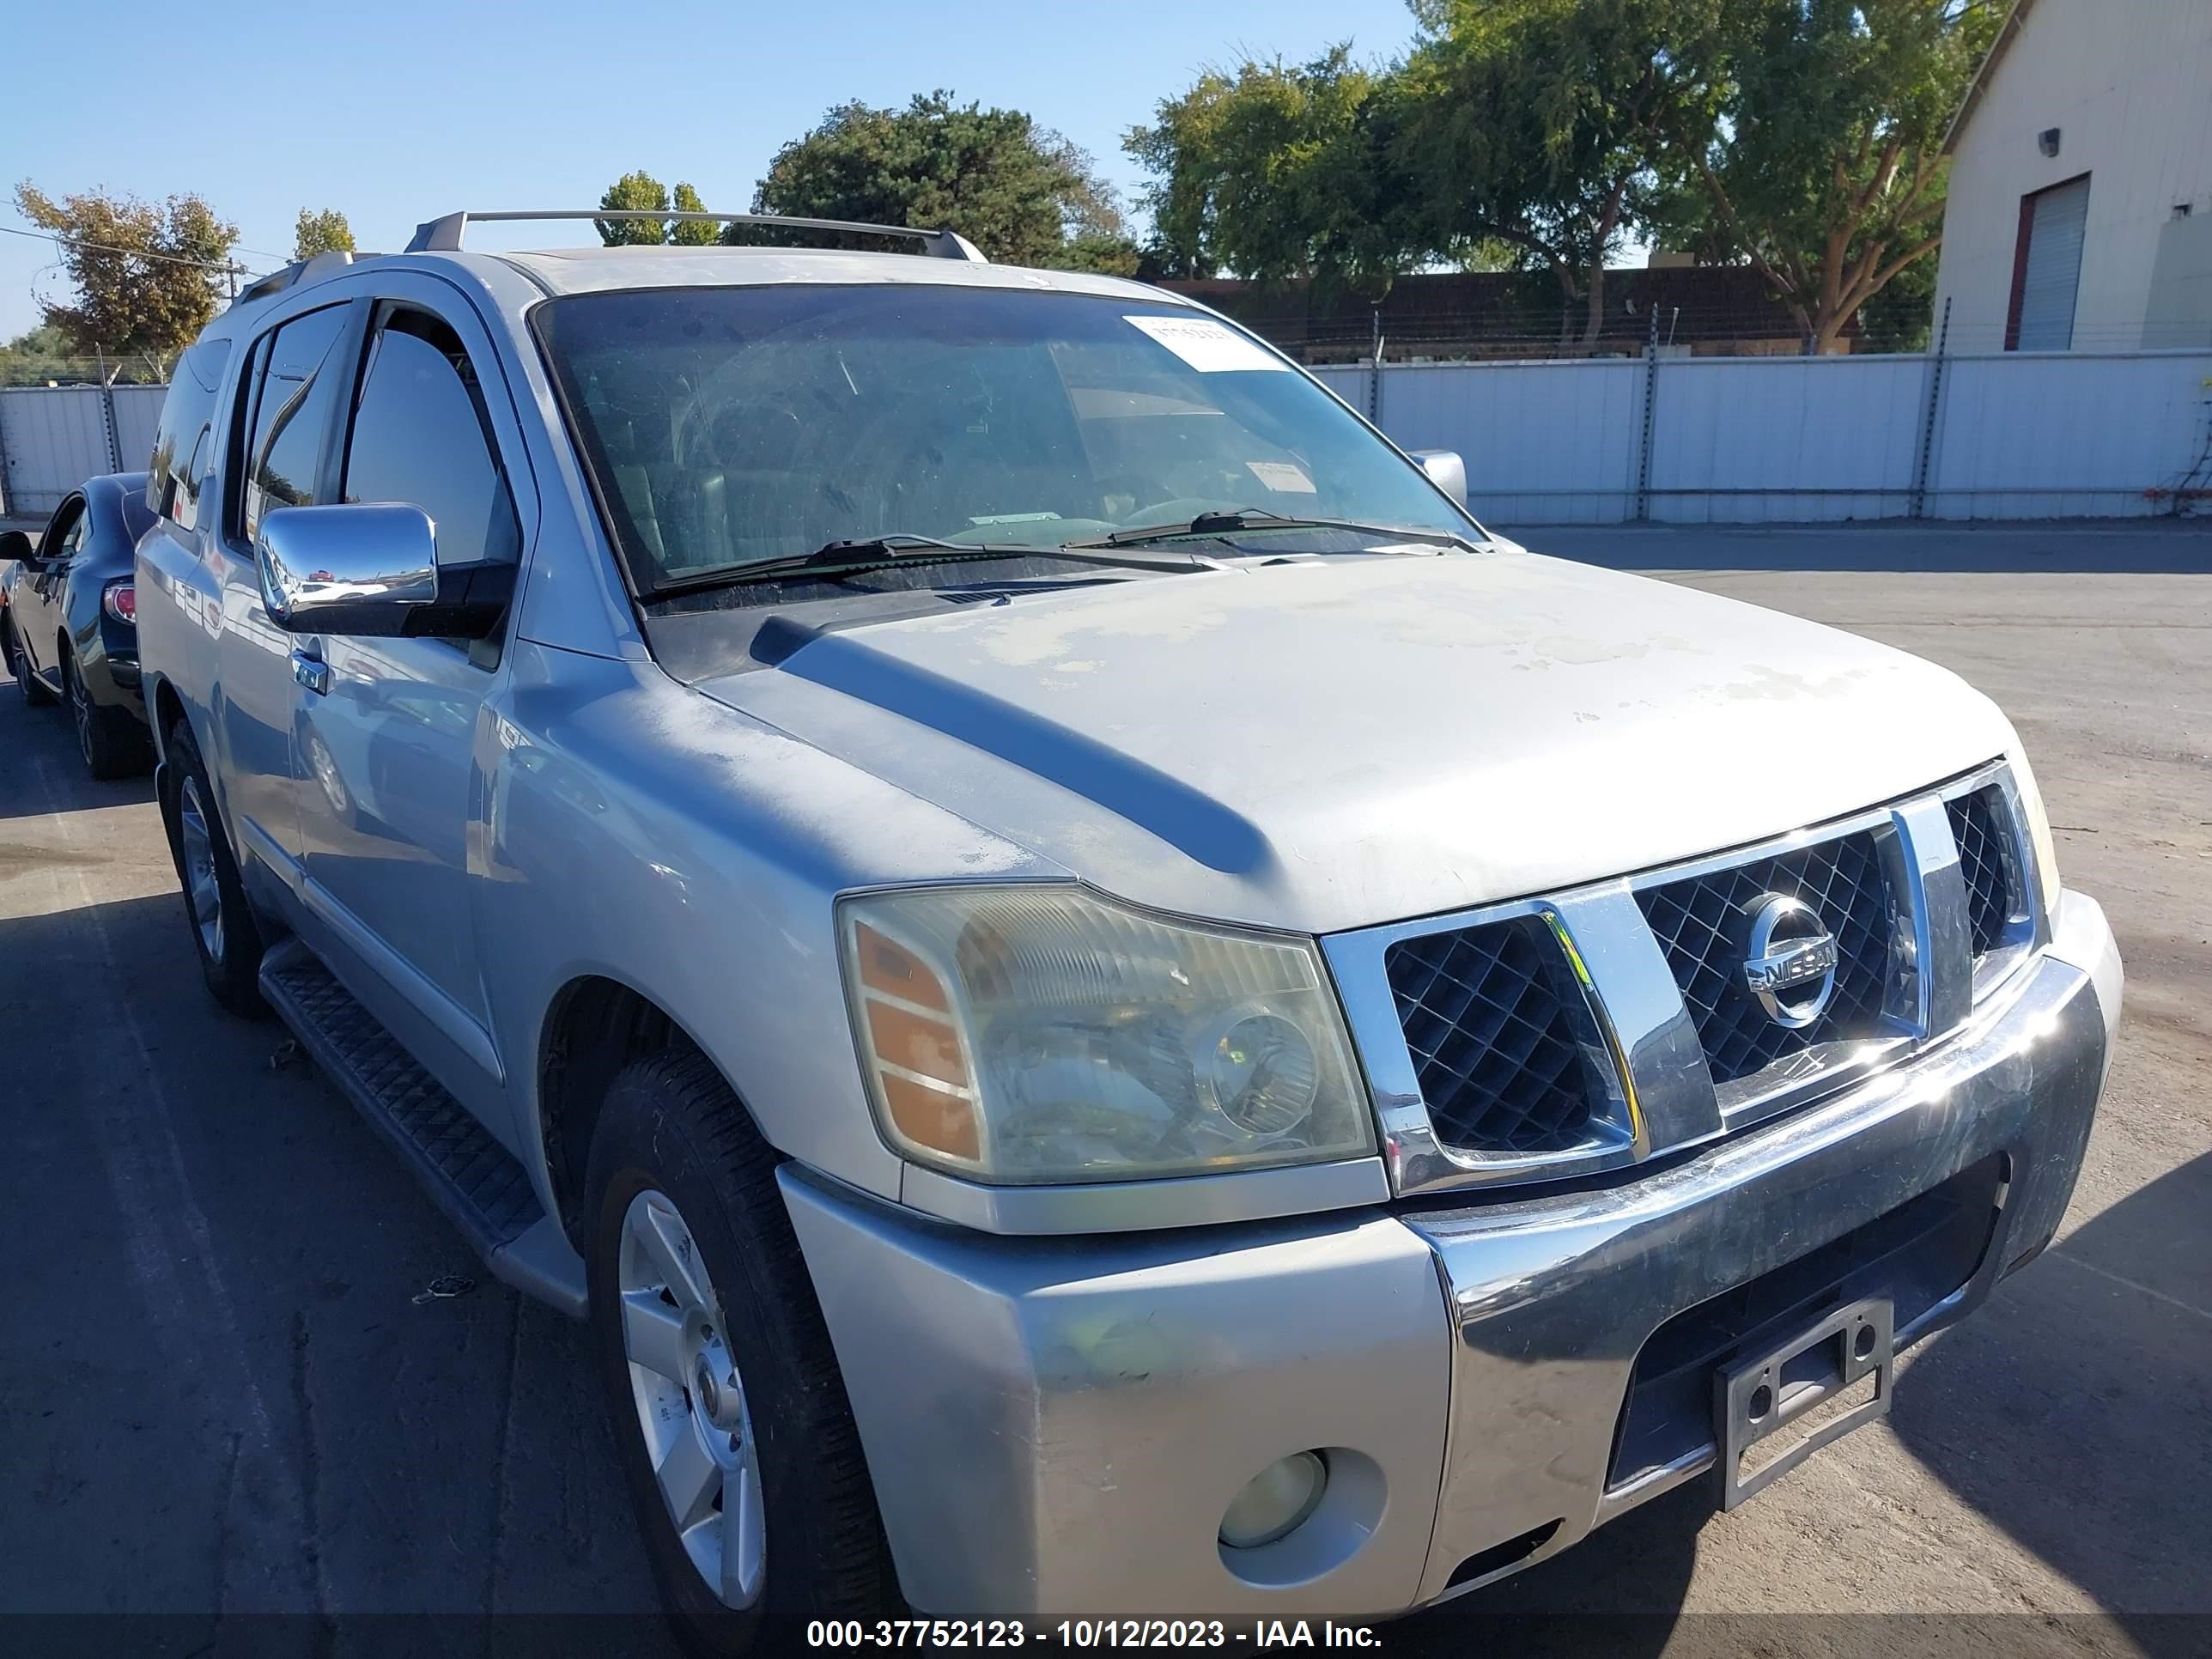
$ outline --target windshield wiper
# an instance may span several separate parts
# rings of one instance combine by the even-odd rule
[[[879,536],[831,542],[811,553],[732,565],[665,581],[653,588],[649,599],[707,587],[769,582],[795,576],[835,582],[853,574],[909,564],[992,561],[1030,557],[1128,568],[1181,570],[1218,566],[1218,562],[1196,554],[1172,560],[1072,550],[1059,544],[955,542],[912,532],[889,532]],[[1083,549],[1106,544],[1076,544]]]
[[[1188,522],[1121,530],[1096,540],[1067,544],[1075,548],[1133,546],[1186,537],[1224,538],[1240,532],[1316,529],[1326,529],[1480,550],[1480,545],[1466,537],[1450,532],[1332,518],[1286,515],[1254,507],[1200,514]]]

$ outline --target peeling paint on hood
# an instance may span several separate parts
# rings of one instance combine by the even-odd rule
[[[1186,913],[1319,933],[1551,890],[1785,832],[1899,795],[2000,754],[2012,734],[1993,704],[1942,668],[1859,637],[1685,587],[1517,552],[1261,564],[1037,595],[1012,604],[825,632],[769,669],[708,678],[696,688],[1129,899]]]

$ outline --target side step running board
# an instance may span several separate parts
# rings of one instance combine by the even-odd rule
[[[582,1265],[554,1218],[545,1214],[522,1164],[423,1068],[305,945],[292,937],[270,949],[258,975],[260,991],[320,1069],[417,1176],[442,1213],[460,1231],[496,1277],[577,1318],[586,1311]]]

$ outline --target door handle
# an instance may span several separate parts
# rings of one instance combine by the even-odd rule
[[[292,674],[296,684],[318,695],[327,695],[330,686],[330,668],[319,658],[302,650],[294,649],[289,655]]]

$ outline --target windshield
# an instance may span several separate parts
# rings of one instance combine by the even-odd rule
[[[1138,299],[1029,290],[901,284],[653,289],[562,297],[538,308],[534,324],[640,592],[840,543],[905,534],[956,541],[1049,546],[1233,511],[1480,534],[1456,505],[1316,386],[1240,332],[1190,309]],[[1274,528],[1237,532],[1284,544],[1300,532]]]

